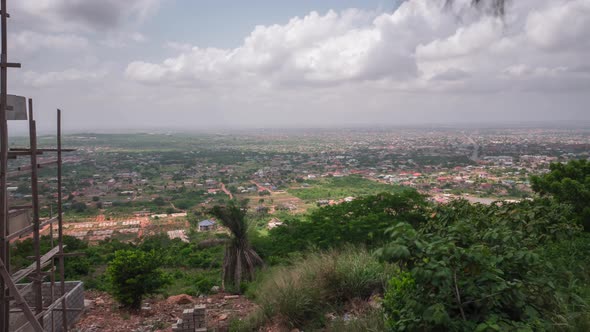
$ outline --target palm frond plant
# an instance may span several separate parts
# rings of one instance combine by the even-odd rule
[[[260,257],[252,248],[249,242],[248,235],[249,224],[246,220],[246,209],[239,206],[234,202],[230,202],[227,206],[216,206],[212,208],[211,214],[215,216],[221,224],[227,228],[231,234],[231,239],[227,242],[224,256],[222,280],[224,289],[230,288],[239,292],[240,285],[242,281],[248,281],[253,279],[257,268],[261,267],[265,264]]]

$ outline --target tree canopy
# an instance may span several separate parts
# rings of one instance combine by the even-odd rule
[[[544,175],[531,177],[532,189],[542,196],[552,196],[559,202],[570,204],[574,209],[577,215],[576,217],[584,227],[585,231],[590,231],[590,162],[586,160],[573,160],[566,164],[556,163],[550,165],[550,172]]]
[[[120,250],[115,253],[115,257],[108,265],[106,273],[111,285],[111,290],[114,298],[123,305],[132,309],[138,309],[144,296],[155,292],[170,281],[163,271],[159,268],[160,264],[157,254],[153,251],[149,252],[145,252],[140,250]]]

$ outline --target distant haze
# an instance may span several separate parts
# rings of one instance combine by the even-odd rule
[[[438,125],[528,124],[532,123],[586,126],[590,121],[590,0],[507,0],[505,17],[494,16],[486,4],[473,9],[470,0],[455,0],[453,6],[445,6],[445,0],[384,1],[380,0],[334,0],[270,1],[108,0],[98,1],[76,0],[9,0],[9,62],[22,62],[22,69],[9,69],[9,92],[34,98],[41,133],[55,127],[55,108],[64,110],[64,129],[69,132],[156,129],[193,130],[211,128],[294,128]],[[24,124],[10,123],[11,131],[17,133],[25,130]]]

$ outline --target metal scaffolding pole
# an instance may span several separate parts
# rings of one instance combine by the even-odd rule
[[[40,246],[40,235],[39,202],[38,179],[37,144],[36,123],[33,117],[33,103],[32,99],[28,99],[29,111],[29,131],[30,141],[31,163],[31,187],[32,199],[33,221],[33,241],[35,261],[36,266],[34,279],[35,305],[35,310],[36,314],[40,314],[43,310],[42,287],[42,272]],[[40,324],[43,324],[43,318],[39,319]]]
[[[74,151],[70,149],[62,149],[61,122],[61,110],[57,110],[57,149],[38,148],[37,143],[36,122],[34,118],[32,99],[28,99],[28,112],[30,148],[8,148],[8,120],[26,120],[26,101],[24,97],[7,95],[7,68],[20,68],[20,64],[8,62],[7,49],[7,18],[10,17],[7,12],[7,0],[0,0],[1,55],[0,60],[0,332],[9,332],[11,305],[20,307],[21,311],[11,310],[16,313],[22,313],[28,322],[17,329],[31,328],[37,332],[43,332],[42,326],[45,314],[50,313],[52,319],[54,311],[62,311],[62,331],[68,331],[68,312],[79,309],[68,309],[66,304],[65,257],[63,241],[62,180],[62,151]],[[54,162],[38,163],[37,155],[46,152],[57,152],[58,204],[58,216],[41,222],[38,180],[38,168]],[[32,224],[11,230],[7,188],[8,177],[28,174],[30,170],[31,180],[32,204],[14,206],[14,210],[32,209]],[[10,242],[31,233],[33,238],[33,264],[14,273],[10,272]],[[40,231],[45,224],[50,226],[52,250],[42,255],[40,248]],[[51,304],[45,308],[42,294],[43,280],[46,275],[44,266],[50,261],[51,265],[49,273],[51,292],[50,298]],[[30,155],[30,166],[19,166],[17,171],[8,172],[8,159]],[[61,294],[56,301],[54,295],[55,275],[54,254],[59,258],[60,282]],[[58,220],[58,248],[53,248],[53,223]],[[25,299],[25,295],[31,291],[34,295],[34,314]],[[33,283],[16,285],[27,278]]]
[[[65,282],[65,276],[64,272],[65,266],[64,259],[65,261],[65,254],[63,250],[63,224],[62,201],[62,164],[61,119],[61,111],[59,108],[57,111],[57,152],[58,194],[58,238],[59,252],[60,284],[62,300],[62,311],[63,331],[67,332],[68,330],[67,316]]]
[[[6,238],[8,232],[7,184],[8,147],[7,116],[7,53],[7,11],[6,0],[1,0],[1,43],[0,76],[0,234],[1,238],[0,245],[0,259],[6,266],[7,271],[9,271],[9,243]],[[1,314],[0,332],[8,332],[9,326],[9,291],[3,279],[0,283],[0,316]]]

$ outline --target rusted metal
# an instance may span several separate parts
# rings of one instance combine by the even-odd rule
[[[39,198],[38,185],[38,176],[37,167],[31,167],[31,189],[32,199],[33,221],[33,243],[36,269],[35,270],[36,274],[34,279],[35,307],[35,312],[38,314],[43,312],[41,265],[40,242]],[[31,157],[31,165],[37,165],[37,144],[36,123],[33,116],[33,103],[32,99],[28,99],[29,113],[29,133]],[[41,319],[38,323],[43,324],[43,320]]]
[[[57,108],[57,158],[58,162],[57,167],[58,201],[58,237],[59,255],[60,285],[62,297],[62,313],[63,331],[66,332],[68,331],[66,299],[65,296],[66,293],[65,288],[65,260],[63,248],[63,229],[62,196],[63,198],[62,189],[62,153],[61,146],[62,148],[61,114],[61,110]]]
[[[8,146],[8,130],[6,113],[7,92],[7,9],[6,0],[0,0],[0,14],[1,44],[0,67],[0,238],[0,261],[7,266],[3,269],[9,273],[9,244],[6,238],[8,226],[7,187]],[[9,301],[10,291],[5,287],[9,282],[0,277],[0,309],[0,332],[8,332],[9,326]]]
[[[68,331],[67,312],[76,310],[66,308],[65,264],[64,260],[69,254],[64,253],[63,237],[62,186],[62,152],[67,151],[76,151],[73,149],[63,149],[61,145],[61,111],[57,110],[57,148],[37,148],[36,123],[34,117],[32,100],[28,98],[28,111],[30,144],[29,148],[8,148],[8,120],[26,120],[26,102],[23,102],[24,97],[11,96],[12,100],[18,97],[19,104],[10,104],[7,92],[7,68],[20,68],[20,63],[8,63],[7,50],[7,0],[0,0],[1,35],[0,76],[0,332],[9,332],[10,324],[11,301],[20,308],[21,311],[29,322],[18,329],[31,329],[35,331],[43,331],[42,318],[49,310],[53,319],[53,310],[63,311],[63,331]],[[58,215],[42,222],[39,215],[38,168],[57,163],[58,189]],[[31,184],[32,200],[31,205],[14,206],[14,212],[8,210],[7,176],[19,176],[28,174],[31,176]],[[31,233],[33,238],[33,263],[27,267],[11,274],[10,269],[10,241]],[[32,209],[32,224],[10,231],[9,222],[11,213],[21,213],[26,209]],[[40,248],[40,230],[49,224],[50,228],[51,245],[53,249],[42,255]],[[30,156],[30,165],[19,167],[16,171],[8,172],[8,159],[15,159],[21,156]],[[44,307],[42,295],[43,278],[50,277],[50,306]],[[55,280],[56,276],[55,259],[59,259],[61,295],[56,301],[55,288]],[[46,152],[57,152],[57,160],[38,163],[37,156]],[[24,294],[34,291],[35,299],[34,304],[35,314],[24,299]],[[54,248],[53,225],[58,222],[58,242]],[[26,278],[33,281],[18,288],[15,283]],[[8,113],[23,112],[25,113],[8,118]],[[61,309],[56,308],[60,304]]]
[[[43,329],[37,320],[35,316],[18,290],[15,283],[12,280],[7,270],[6,265],[1,259],[0,262],[0,276],[3,276],[4,282],[12,292],[12,296],[14,296],[16,303],[22,310],[29,323],[36,332],[43,332]],[[6,312],[9,316],[10,312],[9,308],[7,308]],[[9,327],[6,327],[7,332]],[[9,322],[7,319],[6,321],[8,324]]]
[[[30,225],[26,227],[9,235],[6,237],[7,241],[10,241],[23,235],[29,233],[33,230],[34,225]],[[42,228],[50,224],[52,224],[59,220],[57,219],[59,218],[55,217],[44,221],[40,223],[40,228]]]

